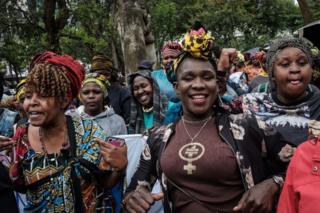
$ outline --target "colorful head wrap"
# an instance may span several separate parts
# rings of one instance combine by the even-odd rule
[[[26,82],[26,79],[22,79],[18,84],[16,90],[16,98],[20,103],[21,97],[24,93],[25,95],[25,86],[24,86]]]
[[[185,57],[188,54],[195,58],[206,60],[208,60],[216,67],[215,63],[212,59],[212,50],[214,39],[215,38],[211,36],[211,33],[206,31],[204,27],[200,24],[200,26],[195,26],[189,33],[185,34],[184,38],[182,42],[183,51],[184,51],[178,58],[174,60],[173,67],[174,71],[176,72],[179,66]]]
[[[111,59],[103,55],[97,55],[93,57],[92,60],[91,64],[92,68],[91,67],[92,72],[100,70],[103,70],[111,72],[113,71],[113,63]]]
[[[202,26],[200,29],[196,30],[192,30],[184,36],[184,38],[182,42],[183,50],[190,53],[193,57],[198,58],[202,58],[206,60],[208,60],[209,57],[211,52],[211,49],[214,39],[211,35],[211,33],[206,31]]]
[[[73,98],[76,97],[79,92],[81,86],[81,82],[83,81],[85,73],[84,67],[77,61],[70,56],[68,55],[59,55],[53,52],[47,51],[46,52],[39,54],[36,55],[33,59],[29,67],[31,71],[36,64],[46,62],[57,65],[63,66],[67,68],[67,72],[64,73],[70,82],[70,86],[71,90],[70,92]]]
[[[175,58],[179,56],[182,52],[182,47],[179,42],[175,41],[169,41],[165,42],[161,50],[162,56],[163,58],[170,57]]]
[[[98,85],[100,87],[104,94],[104,97],[107,97],[108,95],[108,88],[110,87],[110,83],[109,82],[105,77],[105,76],[100,74],[100,75],[95,73],[91,73],[87,75],[82,84],[82,88],[85,84],[90,83],[94,83]]]

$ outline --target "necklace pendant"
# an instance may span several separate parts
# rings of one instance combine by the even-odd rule
[[[186,170],[188,175],[194,174],[193,173],[193,169],[195,171],[196,170],[196,166],[191,163],[193,162],[189,162],[185,165],[184,165],[183,169]]]
[[[195,171],[197,167],[191,163],[199,159],[203,156],[205,152],[205,148],[201,143],[192,141],[192,143],[186,144],[180,148],[179,152],[179,156],[182,160],[187,161],[187,164],[183,166],[183,169],[186,170],[188,175],[194,174],[193,173],[193,171]]]

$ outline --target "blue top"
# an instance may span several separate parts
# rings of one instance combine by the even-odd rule
[[[145,129],[148,129],[152,127],[153,125],[153,113],[154,115],[153,111],[149,111],[151,112],[143,112],[144,123]]]
[[[176,94],[172,84],[171,83],[167,78],[167,77],[164,70],[163,69],[159,69],[159,70],[152,71],[151,75],[157,82],[159,86],[160,90],[163,94],[165,94],[169,101],[172,98],[176,98]]]

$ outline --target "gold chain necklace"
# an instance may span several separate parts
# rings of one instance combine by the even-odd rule
[[[191,140],[190,144],[191,142],[192,144],[194,140],[202,131],[211,118],[211,116],[208,117],[208,118],[202,121],[199,121],[199,123],[204,121],[204,123],[198,132],[192,137],[191,136],[191,135],[186,127],[186,124],[185,126],[186,120],[185,121],[184,117],[182,117],[182,121],[184,129],[186,132],[188,136]],[[191,121],[187,121],[187,123],[191,123]]]
[[[183,146],[179,149],[179,156],[182,160],[187,161],[187,164],[183,166],[183,169],[186,170],[188,175],[190,175],[194,173],[192,172],[198,168],[196,166],[191,163],[201,158],[205,152],[205,148],[201,143],[193,141],[199,136],[199,135],[207,124],[211,119],[213,117],[209,116],[205,121],[204,123],[196,134],[192,137],[187,128],[185,124],[185,120],[182,116],[182,121],[184,129],[191,141]]]

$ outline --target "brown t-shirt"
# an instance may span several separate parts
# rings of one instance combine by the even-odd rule
[[[222,141],[218,133],[216,125],[212,118],[202,130],[198,137],[197,136],[191,145],[191,140],[186,131],[181,120],[177,123],[175,134],[172,137],[170,143],[162,155],[160,163],[162,169],[166,176],[179,186],[190,193],[196,198],[205,203],[213,208],[217,208],[230,213],[240,199],[244,191],[239,169],[233,152],[228,144]],[[214,212],[206,208],[195,202],[176,188],[171,186],[169,192],[170,199],[173,201],[173,208],[174,212],[195,212],[199,213],[206,212]],[[194,137],[205,122],[193,123],[185,122],[186,127],[191,136]]]

